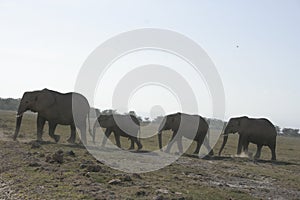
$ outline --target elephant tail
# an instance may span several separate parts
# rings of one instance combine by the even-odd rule
[[[87,115],[88,123],[88,129],[89,133],[93,138],[93,134],[91,129],[90,120],[90,113],[89,111]]]
[[[139,126],[138,135],[138,140],[140,143],[141,133],[141,126]]]

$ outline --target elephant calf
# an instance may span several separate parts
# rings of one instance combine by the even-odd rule
[[[208,124],[205,119],[198,115],[191,115],[177,112],[179,113],[172,114],[165,116],[158,130],[159,149],[162,149],[162,131],[167,130],[172,130],[173,134],[171,139],[167,147],[166,152],[169,152],[174,142],[177,141],[178,147],[180,152],[183,152],[182,141],[181,141],[183,136],[189,139],[191,139],[197,142],[197,146],[193,154],[198,154],[203,141],[205,146],[209,152],[209,155],[213,155],[213,151],[209,145],[208,141],[206,137],[209,128]]]
[[[102,142],[103,147],[106,143],[107,139],[113,131],[115,137],[116,143],[119,148],[121,148],[120,140],[120,136],[126,137],[130,139],[131,141],[131,145],[129,149],[134,149],[134,143],[136,143],[139,151],[142,147],[142,143],[141,145],[139,138],[138,140],[138,134],[140,131],[140,123],[138,119],[134,116],[132,115],[110,114],[108,115],[100,115],[95,122],[93,128],[93,142],[95,142],[95,138],[96,128],[99,127],[106,128],[105,135]]]
[[[224,138],[219,154],[220,155],[227,141],[229,133],[234,133],[238,132],[239,136],[238,146],[237,150],[237,154],[240,155],[243,149],[247,154],[249,142],[253,143],[257,145],[257,151],[254,157],[256,159],[260,158],[262,146],[267,146],[270,148],[272,155],[272,160],[276,160],[276,155],[275,151],[276,145],[276,139],[277,133],[275,128],[273,124],[268,120],[264,118],[257,119],[253,118],[249,118],[244,116],[244,117],[231,118],[226,126],[224,134]]]

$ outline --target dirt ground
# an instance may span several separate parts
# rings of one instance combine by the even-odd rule
[[[240,158],[232,156],[236,152],[237,136],[232,136],[229,140],[222,157],[216,156],[203,159],[187,154],[181,157],[177,161],[162,169],[151,172],[138,174],[134,173],[126,173],[112,169],[93,158],[81,144],[70,145],[65,141],[69,132],[69,128],[61,127],[56,131],[62,136],[62,141],[56,144],[46,136],[43,143],[34,142],[35,134],[35,115],[27,116],[22,125],[21,135],[18,141],[11,140],[14,129],[14,113],[0,111],[0,157],[1,161],[0,172],[0,199],[284,199],[300,199],[300,163],[299,146],[300,138],[278,137],[277,146],[277,155],[278,161],[274,162],[269,161],[271,155],[266,147],[262,153],[262,160],[256,161],[250,158]],[[220,146],[219,141],[214,149],[217,153]],[[254,152],[256,148],[252,146],[249,150]],[[145,148],[149,145],[144,140]]]

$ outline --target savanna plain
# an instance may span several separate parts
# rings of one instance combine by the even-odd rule
[[[271,153],[268,148],[264,146],[260,160],[255,161],[250,157],[235,157],[238,135],[230,135],[222,156],[217,156],[222,141],[221,137],[214,147],[215,156],[200,158],[191,154],[195,148],[194,142],[186,153],[171,165],[155,171],[144,173],[127,173],[113,169],[98,161],[77,140],[77,144],[68,144],[67,140],[70,135],[70,128],[66,126],[58,126],[56,133],[62,137],[57,144],[48,136],[48,126],[45,127],[42,144],[35,142],[36,136],[36,115],[25,113],[18,141],[13,141],[12,137],[15,127],[15,112],[5,111],[0,111],[0,199],[158,199],[261,199],[300,199],[300,137],[277,136],[277,161],[270,162]],[[144,150],[152,151],[158,149],[157,135],[153,137],[141,140]],[[121,144],[124,149],[128,148],[130,141],[122,137]],[[165,133],[163,140],[165,146],[172,134]],[[149,131],[153,133],[157,130],[144,126],[141,132]],[[256,147],[250,143],[249,152],[255,155]],[[113,135],[109,138],[114,142]]]

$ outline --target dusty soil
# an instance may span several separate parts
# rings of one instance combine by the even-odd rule
[[[206,194],[202,197],[213,197],[214,190],[224,191],[229,196],[223,195],[229,199],[239,195],[233,193],[241,194],[242,198],[255,197],[265,199],[296,199],[300,197],[300,190],[292,185],[286,185],[279,179],[271,175],[247,171],[248,166],[252,170],[256,168],[261,168],[274,174],[278,171],[289,174],[293,172],[282,167],[288,165],[294,169],[295,176],[299,177],[299,165],[295,163],[279,162],[274,163],[261,161],[256,163],[246,158],[214,157],[207,160],[184,156],[170,166],[160,170],[159,173],[154,172],[143,174],[128,174],[116,171],[109,168],[93,159],[84,149],[79,146],[73,147],[69,145],[60,145],[51,143],[47,144],[37,145],[33,142],[16,142],[4,140],[0,141],[1,151],[0,155],[1,163],[0,174],[1,172],[0,185],[0,199],[18,199],[22,198],[39,199],[51,199],[52,197],[70,199],[90,198],[93,199],[122,199],[126,198],[165,199],[192,199],[197,197],[189,194],[190,191],[194,191],[199,186],[200,191],[203,190],[211,194]],[[52,148],[57,146],[62,149],[63,161],[60,161],[53,156],[57,151]],[[180,187],[175,186],[180,181]],[[153,176],[157,176],[156,180]]]
[[[46,142],[38,143],[32,139],[33,134],[20,137],[18,141],[12,141],[13,128],[9,125],[3,127],[3,122],[0,131],[0,157],[1,161],[0,172],[0,199],[285,199],[300,199],[300,175],[299,138],[278,138],[278,161],[272,162],[268,160],[270,155],[268,150],[264,151],[262,160],[257,161],[247,158],[232,157],[228,152],[235,153],[236,139],[229,144],[224,157],[215,156],[203,159],[186,154],[169,166],[159,170],[142,174],[126,173],[112,169],[92,157],[83,146],[67,144],[63,141],[56,144],[46,138]]]

